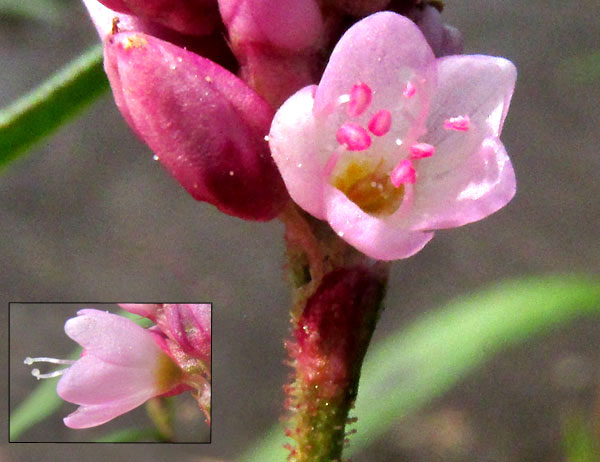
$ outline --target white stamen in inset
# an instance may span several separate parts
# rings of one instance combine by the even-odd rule
[[[157,161],[159,160],[159,156],[157,155],[153,155],[153,160]]]
[[[403,143],[403,141],[401,139],[397,138],[396,137],[395,143],[397,146],[401,146]]]
[[[452,117],[444,121],[444,129],[448,130],[463,131],[468,131],[470,126],[470,119],[468,115]]]
[[[67,360],[59,359],[44,357],[38,357],[36,358],[26,357],[23,364],[30,365],[37,362],[43,362],[55,364],[66,364],[71,365],[75,363],[75,360]],[[41,374],[39,369],[36,368],[31,371],[31,373],[37,380],[56,377],[62,375],[68,368],[60,370],[45,374]]]
[[[269,135],[265,135],[264,138],[264,140],[268,142],[270,139]]]
[[[339,104],[344,104],[349,102],[350,100],[350,95],[348,94],[343,94],[338,97],[337,102]]]

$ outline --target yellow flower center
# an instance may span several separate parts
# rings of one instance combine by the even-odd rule
[[[404,185],[395,188],[390,179],[389,174],[382,169],[382,162],[375,166],[372,162],[354,159],[347,163],[339,174],[334,174],[332,178],[332,185],[341,191],[365,212],[372,215],[387,216],[395,212],[401,205],[404,195]]]

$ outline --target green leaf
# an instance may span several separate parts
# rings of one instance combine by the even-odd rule
[[[30,19],[52,23],[58,23],[61,18],[62,14],[65,10],[66,5],[62,2],[58,0],[37,0],[33,1],[13,0],[0,0],[0,15],[13,16],[26,19]]]
[[[102,66],[102,47],[98,45],[89,50],[62,69],[37,88],[0,111],[0,168],[23,153],[34,144],[57,129],[76,115],[84,108],[104,93],[110,87]]]
[[[567,417],[564,427],[563,445],[564,445],[567,462],[596,462],[600,459],[599,442],[591,428],[586,423],[582,415],[576,414]]]
[[[399,418],[417,410],[448,390],[473,370],[502,350],[582,316],[600,316],[600,280],[577,276],[548,276],[502,283],[474,294],[458,298],[440,309],[424,315],[406,328],[390,336],[376,345],[368,352],[362,375],[354,416],[358,417],[357,434],[353,436],[349,447],[344,455],[348,457],[362,449],[385,432]],[[244,453],[239,459],[248,462],[279,462],[286,459],[287,451],[282,448],[285,441],[281,428],[273,428],[257,445]]]

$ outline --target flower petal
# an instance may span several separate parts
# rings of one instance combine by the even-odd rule
[[[90,354],[87,354],[81,358],[63,374],[57,385],[57,393],[63,399],[72,403],[89,405],[105,403],[116,400],[122,400],[132,396],[143,395],[145,400],[161,393],[157,385],[157,367],[146,367],[145,363],[135,367],[122,366],[109,363]]]
[[[137,407],[145,402],[149,398],[138,395],[136,396],[131,396],[126,399],[102,404],[80,406],[77,410],[63,419],[66,426],[76,429],[87,428],[97,426],[102,424]]]
[[[398,227],[394,216],[386,218],[374,217],[364,212],[340,191],[332,186],[327,185],[325,190],[327,196],[325,201],[326,205],[327,220],[336,233],[348,243],[372,258],[380,260],[391,260],[409,257],[421,250],[433,236],[433,232],[412,231]]]
[[[431,104],[429,117],[427,123],[427,133],[423,140],[434,145],[444,142],[449,142],[448,138],[458,145],[463,143],[464,133],[445,130],[444,121],[452,117],[467,115],[470,119],[472,127],[478,128],[483,137],[500,135],[514,89],[516,78],[516,68],[511,62],[503,58],[480,55],[459,55],[437,59],[438,75],[438,88]]]
[[[269,136],[269,143],[273,159],[277,165],[290,195],[296,203],[308,212],[320,219],[324,218],[323,201],[323,187],[326,181],[323,171],[327,156],[322,147],[318,120],[313,115],[314,94],[316,89],[314,85],[303,88],[289,98],[280,108],[274,118]],[[332,145],[332,153],[336,146]]]
[[[348,93],[357,82],[361,82],[369,86],[373,91],[373,98],[371,106],[374,110],[387,109],[391,112],[392,128],[396,136],[411,142],[422,133],[422,127],[427,111],[431,89],[435,83],[435,66],[431,65],[436,58],[418,27],[408,19],[392,12],[381,12],[368,17],[357,23],[344,34],[333,51],[315,95],[315,113],[329,112],[336,107],[338,99],[342,94]],[[335,117],[330,117],[328,121],[334,128],[342,124],[347,117],[346,111],[340,109]],[[416,91],[413,97],[404,99],[400,97],[409,81],[415,86]],[[372,114],[368,111],[356,120],[365,126]]]
[[[516,192],[516,184],[514,172],[511,163],[501,142],[495,138],[486,138],[479,148],[466,159],[460,168],[434,177],[421,178],[417,185],[408,226],[415,230],[423,230],[456,227],[479,220],[497,211],[509,202]]]
[[[77,317],[67,320],[65,327],[66,334],[85,348],[88,353],[110,363],[127,366],[142,367],[153,367],[158,354],[163,354],[161,349],[156,345],[151,334],[127,318],[113,314],[92,309],[79,310]]]

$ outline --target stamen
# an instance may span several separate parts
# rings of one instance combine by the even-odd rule
[[[68,368],[60,370],[51,373],[41,374],[39,370],[39,369],[36,368],[31,371],[31,373],[37,380],[57,377],[63,375],[63,374]]]
[[[412,82],[408,81],[406,85],[405,89],[403,92],[403,96],[406,98],[411,98],[416,92],[416,88]]]
[[[366,129],[355,123],[347,122],[339,128],[336,134],[336,139],[340,145],[345,145],[348,150],[353,151],[362,151],[368,149],[371,144],[371,139]]]
[[[384,109],[376,113],[371,119],[368,125],[368,129],[376,136],[382,136],[389,132],[391,125],[391,115],[390,111]]]
[[[444,129],[448,130],[463,131],[468,131],[470,126],[470,119],[468,115],[458,116],[449,118],[444,121]]]
[[[59,359],[44,357],[35,357],[37,358],[26,357],[23,364],[30,365],[37,362],[43,362],[55,364],[66,364],[70,365],[75,364],[76,360],[69,360]]]
[[[417,143],[410,146],[409,148],[411,155],[411,159],[417,159],[430,157],[434,154],[435,150],[435,146],[425,143]]]
[[[23,364],[30,365],[37,362],[42,362],[56,364],[66,364],[70,365],[74,364],[77,360],[67,360],[59,359],[44,357],[38,357],[36,358],[26,357]],[[61,375],[69,368],[67,368],[49,373],[41,374],[39,369],[35,368],[30,373],[39,380],[56,377]]]
[[[390,176],[390,180],[397,189],[405,183],[414,184],[416,180],[416,173],[411,161],[408,159],[404,159],[395,167]]]
[[[349,116],[354,117],[361,115],[367,109],[371,102],[372,98],[372,91],[369,86],[361,82],[359,82],[352,87],[349,97],[349,103],[347,108],[347,112]]]

